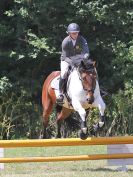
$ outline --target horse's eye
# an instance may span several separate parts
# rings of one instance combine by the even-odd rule
[[[84,77],[81,79],[85,80],[87,78]]]

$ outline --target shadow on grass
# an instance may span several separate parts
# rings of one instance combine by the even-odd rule
[[[95,168],[97,169],[92,168],[88,168],[80,170],[78,171],[85,171],[98,172],[98,171],[101,172],[121,172],[121,171],[117,169],[117,166],[116,169],[106,168]],[[133,172],[133,169],[129,169],[129,167],[127,172]],[[73,169],[73,171],[77,171],[77,169]],[[124,172],[124,171],[123,170],[123,172]]]

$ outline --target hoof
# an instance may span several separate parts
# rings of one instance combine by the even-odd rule
[[[87,134],[81,133],[80,132],[80,137],[82,140],[86,140],[88,136],[88,132]]]
[[[99,122],[95,125],[93,125],[94,131],[95,132],[101,130],[104,126],[105,123],[103,122]]]
[[[55,139],[57,139],[61,138],[61,135],[57,135],[56,134]]]
[[[85,134],[82,129],[80,132],[80,138],[83,140],[87,139],[88,135],[88,129]]]

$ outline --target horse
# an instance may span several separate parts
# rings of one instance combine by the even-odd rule
[[[95,62],[92,61],[87,65],[82,61],[78,67],[77,66],[73,66],[67,80],[65,97],[63,105],[58,105],[58,103],[56,103],[56,99],[59,93],[58,88],[56,88],[52,87],[52,82],[57,81],[60,76],[60,71],[54,71],[49,75],[48,76],[44,82],[42,90],[42,94],[43,118],[43,138],[47,138],[47,129],[49,121],[49,117],[52,112],[54,105],[58,106],[57,107],[57,114],[56,118],[57,124],[57,133],[56,138],[61,138],[61,134],[60,132],[62,121],[69,117],[72,112],[74,111],[78,112],[78,113],[80,117],[80,138],[84,140],[88,137],[88,133],[87,120],[88,112],[87,110],[91,107],[98,107],[98,108],[100,112],[100,117],[99,122],[95,125],[95,129],[99,129],[98,128],[103,126],[105,117],[104,114],[105,108],[105,104],[100,94],[99,85],[97,79],[97,73],[95,67]]]

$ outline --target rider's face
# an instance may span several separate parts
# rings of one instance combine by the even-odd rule
[[[77,39],[79,32],[71,32],[73,33],[69,33],[70,37],[75,40]]]

